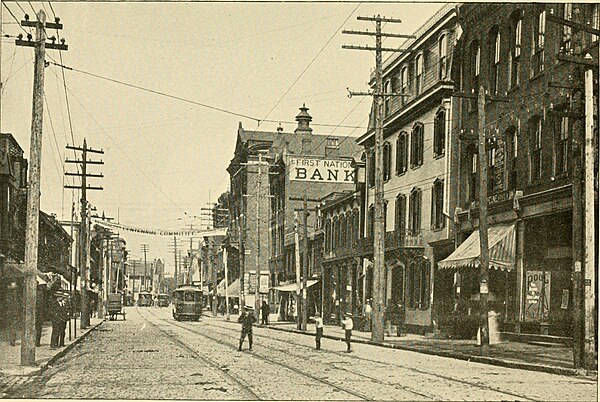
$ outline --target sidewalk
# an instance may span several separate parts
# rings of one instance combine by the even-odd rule
[[[565,375],[583,375],[593,378],[597,378],[597,371],[589,372],[573,369],[573,353],[572,348],[562,345],[545,345],[506,341],[498,344],[491,345],[489,355],[481,356],[480,348],[475,340],[438,339],[428,335],[407,334],[401,337],[386,335],[383,343],[377,343],[370,341],[371,333],[353,330],[352,343],[372,344],[384,347],[411,351],[500,366]],[[297,330],[297,324],[290,322],[273,322],[268,328],[274,330],[290,332],[311,336],[315,335],[315,323],[309,323],[306,332]],[[324,338],[339,340],[344,340],[344,331],[340,326],[324,325]],[[237,315],[231,315],[231,322],[237,323]]]
[[[36,366],[20,366],[21,340],[17,339],[16,346],[11,346],[5,338],[0,341],[0,398],[3,398],[9,389],[16,385],[26,382],[31,378],[41,373],[56,360],[61,357],[80,341],[91,331],[101,324],[103,320],[96,318],[92,318],[89,327],[83,330],[80,327],[80,319],[70,321],[72,324],[76,322],[77,330],[77,338],[74,337],[74,330],[72,327],[71,340],[69,340],[69,325],[67,324],[65,343],[65,347],[57,349],[50,349],[51,327],[51,323],[45,323],[42,331],[41,346],[36,348]]]

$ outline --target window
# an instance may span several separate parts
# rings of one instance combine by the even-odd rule
[[[368,228],[367,237],[373,239],[374,237],[374,205],[369,206],[368,215]]]
[[[439,79],[442,80],[447,77],[447,35],[442,35],[439,40],[438,46],[439,58]]]
[[[406,173],[408,162],[408,134],[404,131],[399,134],[397,142],[396,155],[396,174],[399,175]]]
[[[331,222],[328,218],[325,223],[325,251],[327,252],[331,251]]]
[[[520,75],[520,64],[522,32],[522,14],[521,10],[517,10],[513,15],[511,19],[512,24],[511,35],[512,33],[511,42],[511,46],[509,54],[509,86],[512,88],[519,85]]]
[[[600,17],[599,4],[595,1],[593,5],[592,3],[591,19],[591,23],[590,25],[595,29],[600,29]],[[593,42],[598,41],[598,35],[592,33],[591,37],[591,41]]]
[[[478,196],[478,186],[477,188],[478,181],[477,177],[478,173],[478,154],[476,146],[473,145],[468,148],[467,152],[469,165],[468,178],[468,187],[469,201],[475,201]]]
[[[384,235],[387,230],[387,207],[388,203],[387,200],[384,200],[383,203],[383,212],[382,210],[383,216],[383,229]]]
[[[360,213],[358,209],[354,209],[353,212],[353,229],[354,233],[353,240],[354,238],[354,243],[356,243],[359,237],[363,237],[360,234]]]
[[[446,119],[446,112],[444,108],[440,108],[437,113],[434,120],[434,141],[433,148],[434,156],[440,156],[444,155],[445,149],[445,141]]]
[[[374,150],[371,150],[369,154],[368,163],[368,185],[369,187],[373,187],[375,182],[375,154]]]
[[[417,167],[423,164],[423,160],[424,136],[424,128],[422,123],[416,123],[413,128],[411,142],[411,167]]]
[[[517,162],[518,144],[517,129],[514,127],[512,127],[507,130],[506,135],[506,142],[507,156],[506,160],[507,166],[507,176],[508,181],[507,185],[507,189],[512,190],[516,190],[517,178]]]
[[[572,49],[572,28],[566,25],[562,25],[562,36],[560,46],[560,52],[571,53]],[[563,6],[563,18],[568,20],[572,20],[573,8],[572,3],[565,3]]]
[[[405,66],[401,69],[400,82],[401,93],[403,94],[407,94],[408,92],[409,81],[408,72],[408,68]],[[405,96],[401,96],[400,98],[402,106],[406,102],[404,101],[408,98]]]
[[[390,113],[390,104],[392,97],[390,96],[385,96],[383,97],[384,101],[384,116],[387,117]],[[391,89],[390,91],[391,85],[389,80],[385,82],[384,87],[384,94],[388,94],[391,93]]]
[[[339,243],[339,245],[343,247],[344,246],[346,245],[347,237],[347,223],[345,215],[342,212],[340,219]]]
[[[555,144],[554,148],[555,152],[555,166],[554,173],[556,176],[569,172],[569,158],[570,154],[569,150],[570,146],[569,135],[569,118],[566,116],[556,116],[557,123],[555,129]]]
[[[398,233],[402,236],[406,229],[406,195],[399,194],[396,199],[395,204],[395,228]]]
[[[490,89],[493,94],[497,93],[499,89],[499,78],[500,56],[500,32],[498,27],[494,27],[490,33],[489,53],[490,61],[490,83],[491,87]]]
[[[383,179],[384,181],[388,181],[391,175],[391,146],[389,142],[385,142],[383,145]]]
[[[424,71],[423,60],[423,55],[419,54],[416,59],[415,66],[415,95],[419,95],[423,89],[423,75]]]
[[[426,261],[421,262],[411,261],[408,266],[407,284],[408,294],[408,308],[414,308],[427,309],[429,306],[429,263]]]
[[[409,207],[409,230],[411,234],[415,235],[419,233],[421,229],[421,191],[418,189],[413,189],[410,194]]]
[[[432,192],[431,219],[431,225],[433,229],[442,229],[445,225],[445,221],[443,212],[444,198],[444,180],[440,179],[436,179],[433,185]]]
[[[338,141],[339,139],[335,137],[327,137],[326,140],[326,147],[335,148],[339,148],[339,143]]]
[[[339,232],[339,221],[337,216],[333,218],[332,233],[332,250],[338,249],[337,248],[339,244],[338,240]]]
[[[488,161],[488,165],[487,174],[488,178],[487,183],[487,188],[488,194],[494,194],[498,183],[496,179],[497,178],[496,163],[497,147],[495,141],[488,141],[487,149]]]
[[[542,176],[542,128],[543,122],[540,117],[533,117],[530,122],[530,135],[529,139],[530,153],[530,181],[533,182],[540,180]]]
[[[345,221],[346,225],[346,238],[345,245],[350,246],[353,242],[354,241],[353,234],[353,218],[350,211],[349,211],[347,212],[346,213],[346,217]]]
[[[543,71],[544,67],[545,22],[546,18],[546,10],[541,10],[536,17],[533,34],[532,43],[531,77]]]
[[[479,43],[475,41],[471,43],[470,54],[470,58],[471,68],[470,66],[471,74],[471,90],[472,94],[477,94],[479,90],[480,63],[480,55],[481,55]],[[477,99],[471,99],[470,105],[472,111],[477,109]]]

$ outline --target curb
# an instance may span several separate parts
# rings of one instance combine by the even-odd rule
[[[464,354],[459,352],[451,352],[447,351],[426,349],[408,346],[382,343],[374,342],[369,340],[353,339],[353,343],[365,344],[392,349],[403,350],[461,360],[498,366],[533,371],[544,372],[558,375],[591,377],[597,376],[597,372],[580,369],[568,368],[538,364],[510,361],[497,358]],[[305,332],[295,329],[280,328],[269,325],[266,328],[278,331],[314,336],[313,332]],[[323,335],[324,338],[343,341],[342,337],[331,335]]]
[[[64,356],[71,350],[91,333],[104,323],[104,320],[101,320],[100,322],[90,327],[85,333],[74,340],[68,345],[66,346],[46,362],[40,366],[40,368],[27,375],[33,376],[36,375],[40,375],[45,372],[48,368],[58,360]]]

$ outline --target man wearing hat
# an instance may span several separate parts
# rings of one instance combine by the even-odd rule
[[[347,345],[347,351],[349,354],[352,350],[351,349],[351,339],[353,326],[353,322],[351,313],[347,313],[346,312],[345,317],[342,321],[342,326],[345,330],[345,341]]]
[[[238,322],[242,324],[241,334],[238,351],[242,351],[242,346],[246,335],[248,336],[249,346],[249,350],[252,350],[253,336],[252,329],[254,324],[257,320],[254,314],[252,307],[248,306],[245,306],[244,310],[238,319]]]

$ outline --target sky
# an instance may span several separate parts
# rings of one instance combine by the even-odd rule
[[[68,221],[72,199],[77,203],[79,195],[63,188],[65,170],[74,171],[75,165],[62,163],[75,155],[64,147],[74,142],[81,147],[84,137],[89,147],[104,150],[104,155],[89,155],[105,162],[103,166],[91,166],[90,171],[104,174],[103,179],[89,179],[89,184],[102,186],[104,191],[89,191],[88,198],[98,210],[124,224],[145,228],[172,230],[206,223],[200,220],[201,209],[228,189],[229,179],[226,169],[233,155],[239,122],[247,129],[274,131],[280,121],[285,131],[293,131],[298,108],[305,102],[313,119],[313,133],[356,137],[365,132],[371,101],[368,97],[348,97],[348,90],[367,91],[369,76],[374,67],[374,52],[341,49],[342,44],[373,45],[375,40],[368,36],[342,35],[342,29],[374,31],[374,23],[359,21],[355,17],[379,15],[402,19],[402,24],[384,24],[384,32],[412,33],[443,5],[438,3],[275,2],[271,3],[141,2],[2,2],[0,131],[12,133],[29,158],[32,100],[33,48],[16,46],[13,37],[23,32],[9,11],[20,21],[26,12],[33,18],[34,11],[45,10],[49,21],[57,15],[64,26],[59,34],[69,45],[68,51],[47,50],[47,59],[84,72],[70,71],[51,64],[45,70],[45,93],[41,190],[41,210]],[[123,232],[131,258],[141,258],[140,243],[150,244],[148,259],[163,258],[168,273],[173,271],[173,256],[167,245],[173,238]],[[186,102],[94,77],[86,72],[195,102]],[[403,39],[387,39],[383,45],[399,47]],[[248,116],[244,117],[202,106],[198,103]],[[258,124],[256,119],[275,121]],[[48,30],[49,37],[57,32]]]

